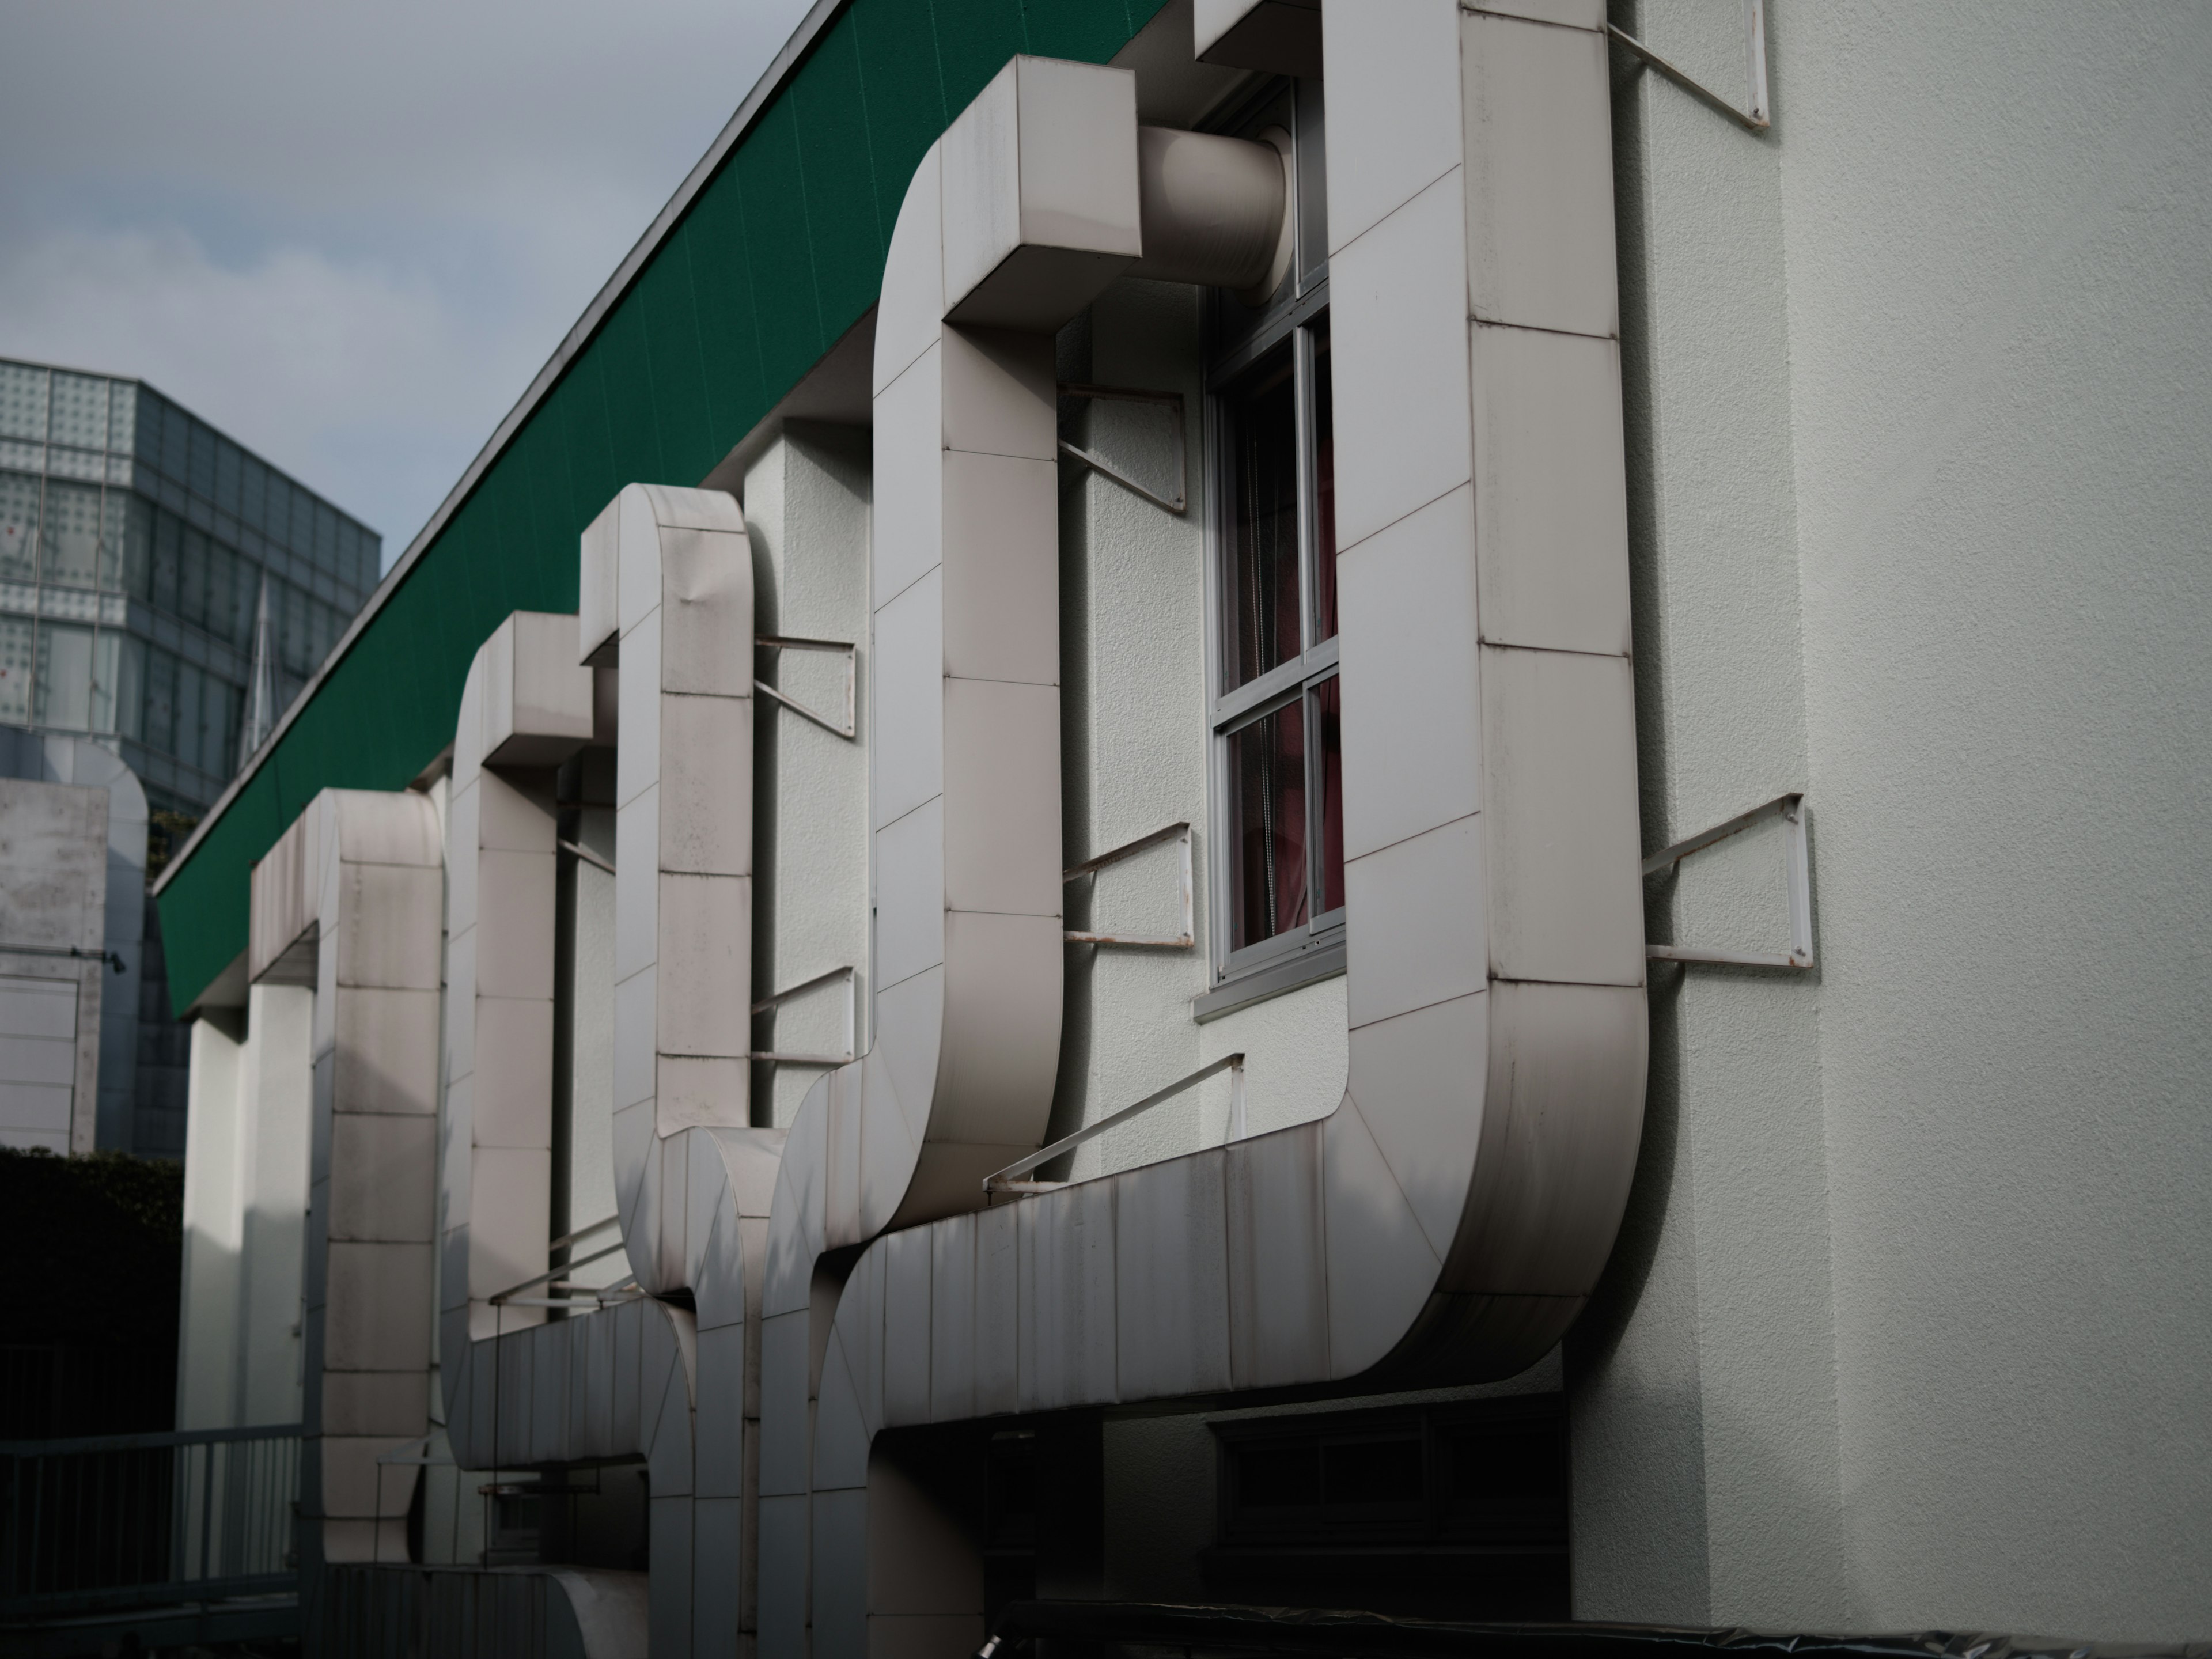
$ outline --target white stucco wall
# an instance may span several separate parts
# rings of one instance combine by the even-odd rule
[[[311,1052],[314,993],[303,986],[260,983],[249,988],[245,1009],[220,1011],[193,1022],[185,1155],[177,1426],[181,1429],[296,1423],[301,1413],[301,1305],[312,1102]]]
[[[1573,1389],[1574,1605],[1577,1617],[1843,1626],[1824,1158],[1817,1060],[1817,985],[1796,974],[1654,964],[1650,987],[1652,1060],[1642,1156],[1629,1214],[1595,1305],[1568,1340]],[[1646,848],[1666,845],[1805,783],[1807,763],[1789,434],[1790,388],[1776,150],[1616,52],[1613,111],[1643,828]],[[1647,884],[1650,937],[1723,947],[1780,950],[1786,942],[1776,824]],[[1723,89],[1742,88],[1745,40],[1742,7],[1701,3],[1620,17]]]
[[[2084,8],[2047,3],[2008,8],[1998,28],[1952,8],[1791,8],[1776,37],[1777,82],[1791,101],[1781,157],[1803,644],[1824,951],[1820,1054],[1833,1207],[1837,1384],[1853,1606],[1875,1626],[1948,1620],[2130,1637],[2203,1637],[2212,1621],[2212,868],[2198,830],[2212,802],[2212,12],[2193,4]]]
[[[237,1148],[244,1032],[239,1011],[223,1010],[193,1021],[188,1072],[188,1107],[183,1194],[176,1426],[179,1430],[231,1426],[240,1312],[240,1254],[243,1222],[238,1202]]]
[[[2212,19],[2189,7],[2010,8],[2001,27],[1952,9],[1770,7],[1775,130],[1757,138],[1615,55],[1645,842],[1657,846],[1794,787],[1809,788],[1820,969],[1805,977],[1705,968],[1654,974],[1652,1094],[1638,1193],[1601,1304],[1572,1338],[1577,1615],[1854,1628],[1978,1627],[2170,1639],[2212,1629],[2212,1322],[2206,1318],[2209,997],[2203,950],[2212,883],[2191,830],[2207,804],[2212,661],[2196,634],[2212,609],[2208,173]],[[1653,937],[1776,948],[1783,928],[1772,836],[1705,857],[1653,890]],[[1743,87],[1741,7],[1616,8],[1615,20],[1727,94]]]
[[[756,740],[757,1000],[849,964],[858,969],[856,1035],[865,1050],[869,1004],[867,784],[870,475],[866,433],[857,429],[792,424],[747,471],[743,506],[755,561],[757,627],[760,634],[855,643],[854,739],[848,740],[763,696]],[[756,1034],[779,1053],[844,1054],[847,996],[842,982],[825,985],[784,1003],[773,1022],[756,1022]],[[787,650],[758,653],[762,678],[796,700],[833,718],[842,714],[846,665],[838,653]],[[819,1068],[756,1066],[754,1121],[765,1127],[789,1127]]]
[[[306,987],[255,984],[247,992],[247,1038],[240,1070],[240,1121],[235,1191],[242,1242],[235,1405],[232,1421],[242,1425],[297,1422],[301,1414],[301,1344],[313,1098],[313,1044],[315,993]]]

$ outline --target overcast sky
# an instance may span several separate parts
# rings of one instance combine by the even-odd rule
[[[0,353],[145,379],[381,532],[387,563],[401,551],[803,17],[803,0],[0,0]]]

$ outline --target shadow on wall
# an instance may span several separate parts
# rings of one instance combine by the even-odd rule
[[[161,1431],[171,1428],[174,1407],[181,1238],[183,1165],[103,1152],[64,1158],[41,1150],[0,1149],[0,1214],[7,1217],[11,1240],[10,1311],[5,1343],[0,1343],[0,1440]]]

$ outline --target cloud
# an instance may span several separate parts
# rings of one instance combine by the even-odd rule
[[[382,532],[388,559],[404,547],[734,109],[807,9],[801,0],[390,0],[375,7],[301,5],[291,0],[0,1],[0,351],[144,378]]]
[[[528,345],[491,319],[459,315],[432,281],[361,260],[342,261],[311,246],[280,246],[238,267],[218,263],[190,232],[175,228],[89,231],[64,226],[0,248],[0,313],[10,352],[149,380],[287,471],[313,483],[385,533],[388,547],[414,527],[375,522],[374,507],[443,493],[453,454],[478,444],[511,402]]]

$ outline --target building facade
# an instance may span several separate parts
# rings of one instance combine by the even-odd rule
[[[1942,11],[1602,7],[1593,0],[1237,0],[945,9],[858,0],[817,8],[158,886],[178,1010],[194,1015],[180,1425],[300,1419],[309,1637],[345,1652],[496,1602],[586,1645],[618,1627],[657,1654],[969,1655],[1018,1601],[1303,1605],[1432,1615],[1858,1632],[1944,1628],[2179,1641],[2212,1623],[2212,1322],[2204,1301],[2207,866],[2190,837],[2207,788],[2206,317],[2207,27],[2189,10],[2023,14],[2002,39]]]
[[[254,634],[264,590],[274,642],[276,705],[283,706],[326,656],[379,579],[380,537],[145,384],[27,362],[0,361],[0,724],[107,738],[144,781],[152,807],[196,819],[235,773],[252,678]]]
[[[12,749],[62,753],[80,739],[111,750],[143,786],[137,820],[152,819],[162,850],[177,844],[222,791],[251,747],[326,656],[379,579],[380,538],[144,383],[0,359],[0,726],[21,730]],[[135,1045],[103,1047],[103,1090],[128,1089],[132,1103],[102,1114],[99,1146],[173,1158],[183,1154],[189,1039],[169,1010],[157,910],[146,906],[146,934],[129,933],[127,980],[108,987],[110,1023],[126,1006],[137,1021]]]

